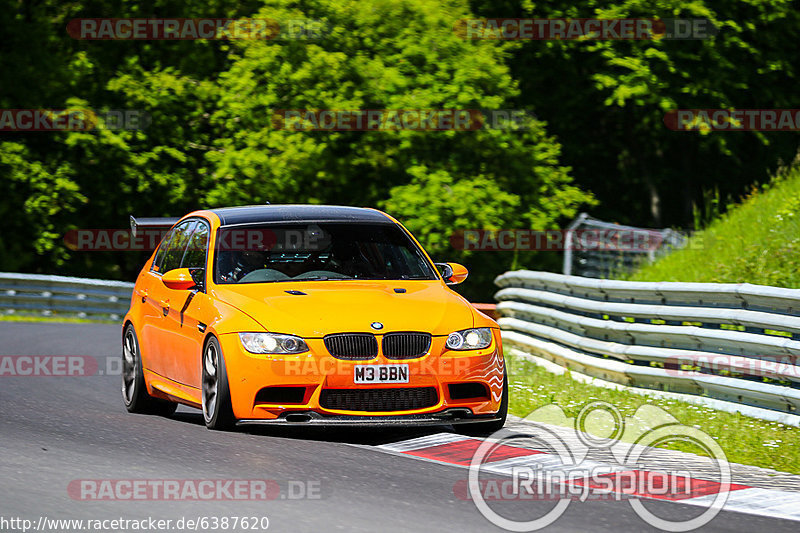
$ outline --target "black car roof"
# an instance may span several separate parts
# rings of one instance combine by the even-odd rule
[[[259,205],[211,209],[213,213],[217,215],[223,226],[264,222],[359,222],[392,223],[391,219],[381,212],[372,209],[343,206],[296,204],[282,204],[278,205]]]

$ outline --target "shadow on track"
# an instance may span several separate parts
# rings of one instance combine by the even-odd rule
[[[372,428],[354,427],[350,428],[309,426],[268,426],[252,425],[238,427],[230,432],[257,436],[319,441],[338,442],[343,443],[369,445],[374,446],[442,432],[454,432],[453,426],[449,425],[420,427],[390,428]],[[172,421],[201,426],[204,425],[202,413],[181,407],[175,414],[169,417]]]

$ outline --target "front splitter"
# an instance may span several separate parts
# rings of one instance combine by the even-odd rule
[[[485,415],[477,416],[465,409],[448,409],[448,410],[435,413],[416,415],[374,416],[325,415],[311,411],[301,412],[293,412],[274,419],[243,419],[238,421],[237,425],[319,426],[351,426],[368,427],[427,426],[492,422],[500,419],[494,415]]]

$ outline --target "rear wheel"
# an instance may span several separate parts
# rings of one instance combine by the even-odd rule
[[[233,414],[225,360],[218,341],[215,337],[211,337],[207,342],[204,352],[202,366],[202,407],[205,424],[209,429],[218,430],[230,429],[235,425],[236,420]]]
[[[128,324],[123,333],[122,374],[122,394],[124,403],[127,410],[132,413],[151,414],[156,414],[164,416],[171,416],[177,408],[177,403],[152,397],[148,393],[144,378],[141,354],[137,336],[133,324]]]
[[[504,377],[501,401],[499,409],[495,416],[499,419],[488,422],[481,422],[461,424],[455,425],[456,432],[467,435],[480,436],[489,435],[503,428],[506,421],[508,409],[508,399],[509,395],[508,386],[508,379],[504,370]]]

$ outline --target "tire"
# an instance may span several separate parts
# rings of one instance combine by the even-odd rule
[[[154,398],[148,394],[144,376],[140,348],[135,330],[132,324],[128,324],[125,328],[123,335],[122,348],[122,390],[123,401],[127,411],[131,413],[150,414],[165,416],[171,416],[177,408],[177,403],[162,399]]]
[[[508,386],[508,380],[506,372],[504,370],[504,376],[502,396],[500,406],[496,416],[501,418],[488,422],[481,422],[458,424],[454,426],[457,432],[465,435],[476,436],[486,436],[502,429],[506,421],[508,410],[508,399],[509,395]]]
[[[204,420],[206,427],[212,430],[228,430],[233,428],[237,421],[233,414],[227,373],[224,356],[218,341],[215,337],[210,337],[203,351],[202,366],[202,408]]]

